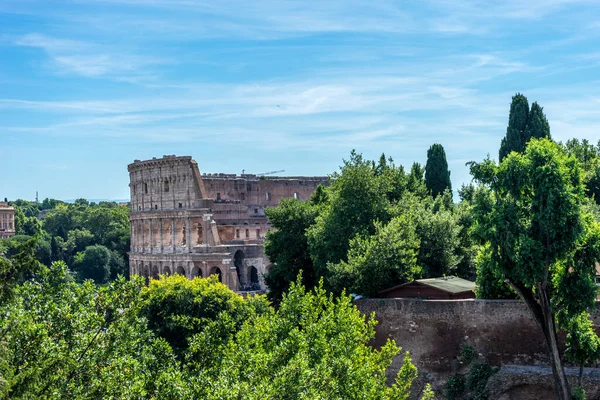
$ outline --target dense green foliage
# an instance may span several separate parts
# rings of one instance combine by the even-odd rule
[[[580,141],[577,139],[572,139],[567,141],[563,147],[567,153],[576,157],[579,161],[584,173],[583,181],[586,187],[586,193],[589,197],[594,198],[597,204],[600,204],[600,140],[597,145],[591,144],[586,138]]]
[[[130,241],[129,214],[128,207],[109,202],[91,203],[84,199],[80,199],[70,204],[51,199],[46,199],[40,203],[29,202],[22,200],[10,202],[15,208],[15,227],[17,235],[8,239],[0,240],[0,252],[10,257],[18,252],[19,245],[26,242],[33,237],[37,237],[35,250],[38,260],[48,266],[55,261],[64,261],[71,271],[76,271],[80,280],[93,279],[100,284],[116,278],[120,274],[128,277],[127,256]]]
[[[448,168],[445,151],[442,145],[435,143],[427,150],[427,162],[425,168],[425,183],[427,188],[431,193],[433,197],[437,197],[438,195],[442,194],[447,190],[452,191],[450,176],[450,172]]]
[[[2,293],[7,293],[0,304],[0,398],[95,399],[99,398],[156,399],[283,399],[287,398],[320,399],[407,399],[417,372],[407,353],[394,385],[388,386],[385,372],[400,349],[390,340],[378,350],[368,345],[374,336],[375,318],[361,314],[348,296],[331,297],[320,285],[308,292],[299,282],[291,285],[276,311],[262,296],[244,299],[228,289],[213,277],[190,280],[178,275],[152,280],[147,288],[139,277],[127,281],[122,277],[107,284],[98,285],[89,280],[78,284],[63,262],[56,262],[47,268],[35,260],[33,240],[26,243],[12,260],[0,257]],[[423,399],[433,400],[433,393],[428,388],[423,394]],[[20,276],[10,272],[23,271]]]
[[[443,147],[436,143],[428,150],[426,167],[413,163],[409,173],[382,154],[378,161],[368,160],[355,151],[330,178],[329,187],[320,186],[307,202],[288,198],[266,212],[274,229],[268,233],[264,251],[271,262],[266,277],[269,298],[259,296],[243,299],[212,278],[189,280],[182,276],[162,277],[145,287],[140,279],[126,280],[129,243],[128,208],[111,203],[94,204],[81,199],[72,204],[46,199],[41,204],[14,200],[17,236],[0,241],[0,398],[89,398],[324,399],[406,399],[417,372],[407,355],[394,385],[386,386],[385,370],[400,350],[392,341],[377,350],[368,345],[374,334],[375,318],[361,316],[346,293],[375,297],[388,288],[423,277],[456,275],[477,281],[477,297],[491,299],[522,298],[545,334],[561,400],[571,398],[562,368],[562,359],[581,366],[600,360],[600,342],[589,317],[599,290],[594,281],[594,265],[600,258],[600,146],[573,139],[563,145],[551,142],[549,125],[541,107],[517,93],[512,100],[507,130],[499,152],[500,163],[487,159],[469,164],[475,182],[459,188],[459,203],[453,201],[448,165]],[[444,392],[448,398],[487,399],[485,384],[495,369],[477,363],[449,380]],[[460,357],[467,364],[477,357],[473,348],[464,347]],[[566,335],[566,349],[562,355],[556,343],[559,329]],[[581,388],[574,389],[573,396],[582,396]]]
[[[368,296],[376,296],[380,291],[389,287],[390,282],[408,282],[421,275],[421,268],[417,263],[417,255],[419,248],[419,239],[416,234],[414,222],[403,215],[394,218],[385,226],[378,222],[375,225],[375,234],[365,237],[358,236],[351,240],[347,263],[343,261],[338,264],[332,265],[330,269],[331,285],[336,291],[341,291],[346,288],[354,292],[364,294]]]
[[[457,205],[453,204],[451,191],[447,190],[434,198],[429,194],[424,181],[425,170],[415,162],[409,174],[382,155],[378,162],[366,160],[358,153],[352,152],[349,159],[345,160],[339,171],[331,176],[331,184],[326,188],[320,188],[310,201],[287,200],[267,212],[276,231],[267,236],[266,253],[274,264],[265,279],[272,291],[269,296],[276,301],[301,269],[305,272],[304,284],[310,287],[322,276],[326,288],[339,294],[344,288],[360,295],[376,296],[381,290],[418,278],[457,274],[474,279],[476,244],[469,236],[473,220],[470,216],[470,204],[463,200]]]
[[[499,160],[501,161],[513,151],[520,153],[524,152],[527,145],[530,139],[550,138],[550,128],[542,107],[535,102],[532,105],[530,111],[528,100],[524,95],[517,93],[512,99],[509,116],[509,120],[506,135],[502,140],[499,152]]]
[[[444,386],[444,397],[448,400],[489,400],[489,395],[486,387],[488,380],[500,369],[497,367],[493,367],[486,363],[475,362],[477,359],[477,352],[473,346],[469,345],[465,345],[461,347],[461,355],[460,359],[461,363],[460,372],[450,377]]]
[[[265,277],[265,281],[269,289],[269,298],[274,301],[282,298],[283,294],[302,270],[303,284],[312,288],[316,283],[316,274],[310,257],[308,253],[308,243],[305,231],[314,223],[317,213],[318,204],[325,201],[323,197],[325,192],[323,187],[319,186],[310,202],[304,202],[294,199],[283,199],[277,208],[267,208],[266,212],[270,222],[275,230],[267,233],[267,240],[265,244],[265,252],[272,264],[270,271]]]
[[[512,152],[498,165],[488,159],[479,164],[471,163],[471,174],[490,191],[481,191],[477,193],[475,211],[478,223],[478,234],[489,243],[495,274],[504,278],[526,303],[543,331],[550,351],[557,388],[560,398],[570,398],[570,390],[563,371],[557,341],[557,328],[566,329],[580,318],[589,320],[589,310],[594,307],[598,289],[594,283],[595,262],[600,259],[600,224],[588,211],[580,165],[576,158],[566,155],[558,145],[547,139],[532,139],[523,154]],[[584,340],[571,340],[571,346],[580,347]]]

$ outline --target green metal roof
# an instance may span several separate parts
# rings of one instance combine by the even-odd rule
[[[451,293],[458,293],[472,291],[476,290],[476,283],[457,277],[449,276],[445,277],[422,279],[416,280],[418,283],[432,287]]]

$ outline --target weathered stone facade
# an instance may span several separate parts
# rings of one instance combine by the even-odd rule
[[[269,267],[269,262],[264,253],[264,241],[266,233],[271,227],[265,215],[265,207],[277,205],[282,198],[293,197],[304,200],[310,196],[319,184],[327,184],[327,177],[260,177],[256,175],[200,174],[197,163],[190,157],[165,156],[161,158],[143,161],[137,160],[127,167],[130,175],[131,209],[130,218],[131,230],[130,273],[148,277],[156,277],[160,274],[182,274],[189,278],[218,274],[222,282],[233,290],[265,290],[263,276]]]
[[[374,311],[378,324],[373,345],[379,347],[392,338],[404,351],[408,351],[419,371],[421,388],[428,381],[439,394],[443,391],[443,386],[450,376],[456,373],[466,373],[459,362],[461,346],[472,345],[478,353],[478,361],[501,367],[509,365],[532,366],[548,366],[548,351],[542,331],[534,320],[525,304],[516,300],[430,300],[399,298],[361,299],[356,302],[358,309],[368,316]],[[537,390],[540,394],[553,392],[552,379],[542,385],[545,379],[522,376],[503,379],[495,386],[493,399],[531,399],[524,394],[518,394],[518,388],[528,386],[530,390]],[[398,354],[387,371],[390,381],[395,377],[402,364],[403,354]],[[600,335],[600,302],[591,317],[594,328]],[[595,369],[590,371],[589,385],[596,381],[590,376],[600,373]],[[564,350],[564,335],[559,335],[560,347]],[[539,399],[554,398],[540,395]],[[514,392],[514,396],[500,397]],[[587,397],[596,399],[600,397]]]
[[[9,206],[7,202],[0,202],[0,238],[8,238],[15,235],[15,210],[13,206]]]

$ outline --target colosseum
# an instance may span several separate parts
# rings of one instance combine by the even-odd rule
[[[303,200],[308,198],[319,184],[327,184],[328,177],[271,177],[247,174],[238,175],[222,174],[200,174],[198,165],[190,156],[177,156],[171,155],[144,161],[136,160],[128,166],[130,177],[131,212],[130,217],[131,229],[130,274],[156,278],[160,274],[182,274],[189,278],[218,274],[219,280],[235,291],[266,290],[263,277],[270,265],[264,253],[265,235],[271,228],[265,213],[265,207],[277,205],[282,198],[291,197]]]

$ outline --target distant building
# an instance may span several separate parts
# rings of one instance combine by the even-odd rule
[[[137,160],[128,166],[130,177],[130,195],[131,249],[129,254],[130,274],[158,278],[159,274],[180,274],[190,278],[201,276],[218,275],[219,280],[233,290],[242,292],[266,289],[263,276],[270,269],[270,262],[264,253],[265,234],[272,228],[265,214],[265,207],[275,207],[284,198],[308,199],[319,184],[328,184],[328,177],[268,177],[256,175],[201,174],[197,163],[190,157],[165,156],[161,158],[142,161]]]
[[[475,291],[476,287],[475,283],[458,277],[451,276],[437,278],[421,279],[393,287],[380,292],[380,297],[389,298],[411,298],[434,299],[466,299],[475,298]]]
[[[13,206],[9,206],[7,202],[0,202],[0,238],[8,238],[15,235],[15,222],[14,224],[15,210]]]

